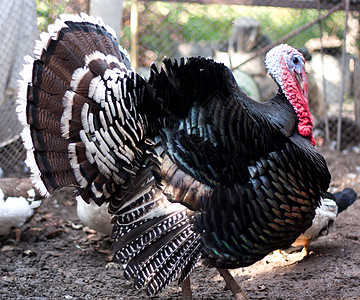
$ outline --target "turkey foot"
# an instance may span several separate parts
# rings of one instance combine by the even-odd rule
[[[235,300],[249,300],[249,299],[243,291],[239,284],[236,281],[229,271],[230,270],[224,269],[217,269],[226,282],[226,283],[228,287],[232,292],[234,296]]]
[[[301,259],[307,258],[309,255],[310,249],[309,251],[310,245],[310,239],[308,239],[305,243],[304,247],[301,252],[301,253],[303,256],[303,258]]]
[[[192,300],[192,293],[190,280],[190,276],[189,276],[181,283],[182,289],[182,293],[181,300]]]

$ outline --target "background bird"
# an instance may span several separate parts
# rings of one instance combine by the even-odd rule
[[[13,228],[16,234],[16,244],[20,242],[21,228],[26,222],[30,220],[38,207],[42,204],[41,195],[37,192],[32,183],[30,178],[2,178],[0,181],[0,235],[6,235],[10,233]]]
[[[230,70],[223,65],[205,58],[190,58],[179,62],[166,59],[162,70],[152,67],[150,79],[146,81],[132,70],[125,51],[118,46],[114,33],[99,20],[85,15],[61,17],[37,43],[35,60],[28,58],[23,73],[24,80],[20,91],[18,113],[24,128],[22,135],[28,153],[27,162],[33,173],[34,182],[45,196],[65,186],[74,185],[83,199],[101,206],[108,203],[109,212],[113,217],[114,225],[112,233],[114,260],[125,265],[125,278],[133,280],[135,288],[145,287],[149,295],[159,292],[176,278],[182,285],[184,298],[192,298],[189,277],[195,265],[200,259],[210,267],[216,267],[227,282],[237,299],[246,299],[245,295],[226,269],[249,266],[274,250],[290,246],[311,224],[323,193],[329,188],[330,176],[324,159],[315,148],[312,130],[312,118],[307,105],[307,86],[303,56],[296,50],[286,45],[277,46],[266,55],[265,63],[268,71],[279,86],[279,93],[267,102],[259,103],[249,98],[238,86]]]
[[[345,210],[354,203],[357,197],[356,192],[350,188],[346,188],[342,191],[332,193],[326,192],[321,200],[320,206],[316,210],[316,214],[313,220],[311,227],[307,229],[304,233],[300,235],[292,245],[294,247],[303,247],[302,253],[304,257],[308,255],[309,251],[310,243],[317,238],[328,234],[330,227],[332,227],[336,219],[337,215]]]
[[[77,203],[77,214],[81,222],[85,225],[98,232],[109,235],[111,234],[113,225],[111,222],[111,217],[108,211],[108,205],[106,204],[99,206],[94,202],[87,203],[80,197],[76,197]]]

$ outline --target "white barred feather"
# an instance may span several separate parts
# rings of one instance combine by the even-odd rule
[[[144,130],[143,132],[144,125],[144,121],[141,115],[139,115],[137,126],[139,128],[140,132],[140,140],[142,140],[144,136]]]
[[[102,134],[104,139],[111,149],[116,149],[118,147],[115,143],[115,142],[111,137],[108,131],[104,131]]]
[[[95,131],[95,135],[96,139],[99,144],[98,151],[99,149],[104,156],[111,150],[105,142],[102,136],[101,131],[104,128],[100,128],[100,131]]]
[[[90,133],[94,134],[95,132],[94,120],[94,116],[93,113],[89,113],[88,117],[88,121],[89,129]]]
[[[115,127],[110,126],[109,129],[109,130],[111,134],[115,139],[118,144],[119,147],[123,148],[123,144],[124,145],[122,140],[116,132],[114,128]]]
[[[116,149],[114,149],[114,152],[118,158],[124,161],[129,164],[131,163],[131,162],[128,157],[121,153]]]
[[[170,207],[165,205],[168,202],[164,195],[162,194],[147,201],[141,205],[137,205],[132,209],[126,209],[129,207],[133,206],[136,201],[143,196],[153,191],[154,188],[152,184],[154,179],[152,176],[147,183],[146,181],[145,184],[131,195],[131,200],[124,202],[122,206],[119,207],[118,211],[126,210],[126,214],[130,214],[135,212],[141,209],[146,205],[157,204],[155,203],[161,202],[161,205],[157,205],[164,209],[165,213],[169,213],[174,212],[181,208],[177,206]],[[146,217],[142,216],[142,217],[131,222],[126,223],[127,226],[131,225],[131,224],[141,220],[142,219],[150,218],[163,215],[162,214],[161,210],[156,210],[158,211],[150,212],[151,214]]]
[[[104,60],[109,64],[111,63],[115,63],[118,65],[120,65],[120,63],[118,59],[114,56],[110,54],[106,55],[98,51],[96,51],[91,54],[86,56],[85,57],[85,65],[87,66],[89,65],[91,61],[99,59]]]
[[[47,50],[50,40],[54,40],[58,39],[58,35],[59,31],[63,28],[69,27],[65,24],[66,21],[81,22],[88,22],[92,23],[97,24],[105,28],[109,29],[109,33],[115,37],[114,32],[110,27],[105,25],[101,18],[94,18],[84,14],[79,15],[61,14],[54,24],[50,24],[47,32],[40,33],[40,40],[36,41],[34,50],[35,56],[38,60],[41,56],[44,50]]]
[[[35,57],[36,59],[40,59],[41,55],[42,55],[43,51],[46,47],[46,45],[42,42],[44,41],[38,40],[35,41],[34,51]]]
[[[39,191],[41,195],[45,197],[49,197],[50,195],[49,191],[48,191],[43,182],[41,178],[41,173],[38,167],[35,159],[34,154],[32,149],[28,149],[27,152],[27,157],[25,161],[26,165],[30,168],[32,174],[31,178],[34,185]],[[27,138],[31,136],[27,136],[26,138]]]
[[[79,133],[81,139],[85,146],[86,150],[86,156],[90,164],[91,164],[95,163],[95,159],[93,155],[92,146],[91,148],[90,143],[94,144],[92,143],[94,142],[89,142],[85,132],[84,130],[81,130]]]
[[[80,166],[77,158],[76,151],[76,143],[70,143],[68,147],[69,153],[69,158],[70,164],[72,168],[77,181],[81,187],[81,188],[85,188],[88,186],[88,182],[87,180],[82,174],[80,170]]]
[[[104,108],[107,118],[107,119],[111,125],[112,123],[113,125],[112,109],[113,106],[112,101],[111,95],[108,95],[108,102],[105,103],[105,107]],[[114,117],[116,117],[116,114],[114,114],[113,113]],[[111,110],[110,112],[110,108],[111,106]]]
[[[91,183],[91,190],[97,198],[101,198],[103,195],[102,189],[101,191],[98,190],[94,183]]]
[[[105,119],[104,112],[102,111],[99,112],[99,118],[102,126],[107,132],[108,128],[107,123]]]
[[[102,81],[102,79],[100,75],[98,75],[98,76],[91,80],[89,87],[88,97],[91,98],[93,98],[96,92],[98,84]]]
[[[64,96],[63,99],[63,103],[64,111],[61,118],[61,128],[62,134],[65,139],[69,139],[70,137],[70,124],[72,117],[72,110],[74,103],[73,98],[75,94],[75,92],[69,90],[67,91],[66,91]]]
[[[106,87],[104,81],[100,80],[102,81],[99,81],[95,89],[95,92],[92,98],[93,99],[103,108],[104,107],[104,103],[106,99]]]
[[[102,191],[104,196],[108,198],[111,197],[111,193],[109,193],[109,190],[108,192],[105,182],[102,186]]]
[[[126,145],[124,145],[124,148],[120,148],[120,149],[125,156],[131,161],[133,161],[135,157],[135,155],[133,151]]]
[[[130,124],[128,119],[127,118],[126,123],[132,132],[135,137],[137,142],[141,141],[140,140],[137,134],[136,130],[137,128],[135,122],[133,125],[135,126],[131,126],[131,124]],[[132,120],[133,122],[133,119]]]
[[[81,111],[81,121],[83,128],[86,134],[90,132],[89,125],[87,121],[87,117],[89,110],[89,105],[88,103],[84,103],[84,104]]]
[[[181,253],[179,254],[175,253],[180,249],[183,248],[187,249],[192,244],[192,240],[188,240],[189,236],[191,237],[191,230],[189,227],[185,227],[176,237],[172,239],[172,243],[166,245],[166,246],[156,253],[154,257],[150,257],[146,263],[142,265],[140,270],[138,270],[138,278],[140,279],[138,287],[139,288],[150,282],[153,284],[156,284],[155,289],[156,290],[162,286],[166,281],[166,276],[170,276],[172,269],[177,269],[178,273],[180,270],[175,267],[180,263],[180,259],[174,259],[173,255],[177,258],[181,257]],[[163,276],[159,270],[164,268],[168,269],[164,277],[157,281],[158,275]],[[176,226],[172,226],[173,229]],[[186,249],[184,252],[186,253]]]
[[[18,81],[19,87],[19,92],[18,94],[16,111],[18,115],[18,118],[21,123],[23,127],[21,134],[24,146],[26,150],[27,156],[25,162],[30,169],[33,183],[37,189],[38,189],[42,196],[48,197],[50,195],[47,189],[41,179],[41,173],[37,165],[33,152],[34,147],[33,142],[31,138],[30,126],[27,122],[26,112],[27,102],[27,92],[28,86],[32,81],[32,74],[34,58],[28,55],[24,57],[25,63],[20,74],[23,79]]]
[[[111,171],[107,165],[107,161],[104,155],[99,151],[97,151],[94,157],[100,173],[104,175],[105,177],[109,179],[112,172]]]
[[[18,115],[19,120],[23,126],[29,126],[27,123],[26,111],[27,101],[27,94],[28,84],[31,84],[32,78],[32,73],[34,58],[32,58],[32,57],[28,55],[24,57],[25,63],[21,72],[20,73],[22,80],[18,80],[19,90],[18,94],[16,111]],[[25,149],[29,149],[28,147]]]
[[[121,125],[125,125],[125,121],[121,106],[119,102],[117,100],[116,105],[116,106],[119,118],[120,118],[121,124]],[[117,85],[120,86],[120,83]],[[114,121],[117,122],[117,121],[118,120]]]
[[[72,76],[72,80],[71,81],[70,86],[73,91],[76,91],[79,83],[83,78],[89,71],[89,68],[86,66],[79,68],[75,70]]]

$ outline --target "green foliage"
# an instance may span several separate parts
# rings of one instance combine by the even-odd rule
[[[66,5],[66,1],[55,1],[59,3],[54,3],[54,1],[50,0],[36,0],[37,8],[37,23],[39,31],[41,32],[46,30],[48,25],[54,22],[58,15],[64,12]]]
[[[139,2],[138,6],[139,12],[139,50],[142,54],[147,50],[154,52],[159,58],[165,55],[172,55],[179,43],[205,41],[214,44],[226,43],[231,33],[233,21],[238,18],[245,17],[253,18],[259,21],[261,25],[261,32],[271,40],[275,41],[287,34],[315,19],[318,15],[317,10],[264,7],[259,7],[228,5],[184,3],[153,1],[155,2]],[[70,13],[83,11],[87,4],[87,0],[37,0],[38,22],[39,31],[44,31],[50,23],[54,22],[58,15],[65,12]],[[335,34],[341,38],[343,34],[344,12],[336,12],[322,22],[324,31],[330,35]],[[123,20],[124,24],[120,41],[122,45],[130,50],[130,0],[123,0]],[[303,47],[306,41],[312,38],[319,37],[319,28],[316,24],[286,42],[296,47]]]
[[[228,38],[231,28],[231,24],[232,20],[224,18],[223,19],[209,18],[206,16],[201,16],[197,17],[190,17],[188,21],[184,26],[184,39],[187,41],[198,41],[202,40],[207,41],[220,41]],[[219,30],[220,27],[223,30]]]
[[[174,48],[178,43],[185,42],[194,42],[205,41],[215,43],[226,43],[231,33],[233,21],[238,18],[245,17],[253,18],[259,21],[261,25],[261,32],[271,40],[275,41],[296,29],[314,20],[318,15],[317,10],[265,7],[261,7],[218,5],[214,4],[206,5],[191,3],[157,2],[151,2],[141,3],[139,5],[140,10],[139,15],[139,38],[140,48],[149,49],[157,53],[159,57],[166,55],[171,55]],[[324,32],[326,32],[330,35],[334,33],[341,37],[343,28],[344,18],[344,12],[337,12],[322,22]],[[319,27],[317,23],[315,25],[295,36],[286,42],[296,47],[303,47],[306,42],[312,38],[319,37]],[[128,31],[123,37],[130,39],[130,32]],[[126,0],[125,3],[125,12],[129,5],[126,5],[131,0]]]
[[[53,23],[59,15],[64,13],[73,14],[83,12],[88,12],[88,4],[89,0],[36,0],[37,10],[37,23],[39,31],[40,32],[47,30],[48,25]]]

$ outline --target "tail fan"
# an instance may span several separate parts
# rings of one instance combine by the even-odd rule
[[[27,152],[27,162],[33,174],[33,181],[42,194],[48,195],[65,186],[76,186],[83,199],[87,201],[91,198],[99,205],[121,194],[121,185],[140,168],[147,146],[143,141],[146,130],[146,118],[137,113],[136,106],[147,96],[151,97],[145,80],[131,70],[126,51],[119,47],[112,29],[104,25],[101,20],[83,14],[79,16],[61,16],[53,26],[49,27],[49,33],[44,33],[35,48],[36,59],[26,58],[27,63],[22,72],[23,80],[20,84],[18,115],[24,127],[22,135]]]

